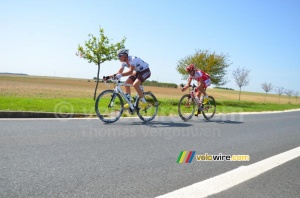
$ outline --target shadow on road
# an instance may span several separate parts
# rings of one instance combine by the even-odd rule
[[[178,127],[176,128],[181,127],[188,127],[194,125],[189,123],[183,122],[184,123],[176,122],[160,121],[153,121],[151,122],[132,122],[131,125],[139,125],[153,127]]]
[[[211,120],[209,121],[205,121],[208,122],[212,122],[220,124],[243,124],[244,122],[239,121],[225,120]]]
[[[200,119],[192,119],[185,122],[179,119],[177,121],[176,119],[170,120],[160,120],[156,121],[144,122],[138,119],[136,119],[133,121],[128,122],[128,120],[122,120],[118,122],[112,123],[103,123],[106,125],[112,125],[110,124],[117,125],[136,126],[146,126],[154,128],[154,127],[159,128],[164,127],[168,127],[181,128],[204,124],[214,123],[221,124],[242,124],[245,122],[233,120],[226,119],[228,120],[220,119],[213,119],[208,121],[204,119],[198,120]]]
[[[227,124],[241,124],[245,123],[240,121],[226,120],[212,120],[208,121],[206,120],[199,122],[199,120],[190,120],[186,122],[175,122],[161,121],[143,122],[133,122],[130,124],[135,125],[140,125],[152,127],[186,127],[193,126],[196,124],[201,124],[199,125],[206,123],[210,123]]]

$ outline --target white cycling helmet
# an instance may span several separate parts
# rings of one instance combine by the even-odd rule
[[[124,48],[125,49],[122,49],[118,50],[117,54],[120,55],[127,54],[128,56],[129,50]]]

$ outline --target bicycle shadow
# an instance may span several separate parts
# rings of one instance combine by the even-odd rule
[[[115,123],[105,123],[103,124],[109,125],[114,124],[112,125],[140,126],[147,126],[153,128],[157,128],[168,127],[173,128],[171,127],[178,128],[190,127],[192,126],[211,123],[224,124],[241,124],[245,123],[243,121],[239,121],[227,119],[217,119],[205,120],[204,118],[198,119],[196,119],[192,118],[192,119],[185,122],[178,118],[174,118],[165,120],[166,119],[158,120],[153,120],[149,122],[144,122],[138,119],[139,118],[135,118],[130,122],[129,122],[125,120],[120,120],[119,122]]]
[[[211,122],[219,124],[242,124],[245,123],[241,121],[227,120],[208,120],[210,121],[206,120],[205,122],[207,123]]]
[[[189,127],[194,125],[191,123],[184,122],[180,123],[181,122],[159,121],[152,121],[150,122],[132,122],[131,125],[140,126],[147,126],[153,128],[171,127],[181,128],[182,127]]]

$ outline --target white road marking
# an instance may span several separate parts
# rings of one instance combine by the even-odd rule
[[[7,121],[11,120],[18,121],[29,121],[44,120],[63,120],[61,121],[66,120],[85,120],[96,119],[94,120],[98,119],[99,121],[99,118],[95,118],[94,117],[90,118],[0,118],[0,121]]]
[[[224,113],[220,113],[214,115],[216,116],[228,115],[245,114],[265,114],[280,113],[284,113],[291,112],[300,111],[300,109],[292,109],[290,110],[276,111],[272,111],[254,112],[240,112]],[[90,117],[92,118],[86,117],[79,118],[75,117],[77,118],[0,118],[0,121],[5,120],[59,120],[59,119],[63,120],[67,120],[80,119],[78,120],[87,119],[99,119],[96,117]],[[139,117],[122,117],[119,119],[132,119],[137,118]],[[158,117],[169,117],[167,116],[155,116]],[[175,116],[170,116],[173,117]]]
[[[266,159],[247,166],[242,166],[238,168],[220,175],[214,177],[174,191],[158,197],[159,198],[182,198],[186,197],[189,198],[198,197],[196,198],[202,197],[206,197],[220,192],[230,188],[241,183],[257,176],[267,171],[287,162],[300,156],[300,147],[298,147],[293,149],[271,157]]]
[[[290,110],[274,111],[270,111],[254,112],[238,112],[234,113],[236,112],[228,113],[229,114],[269,114],[278,113],[282,113],[293,112],[300,111],[300,109],[290,109]],[[217,113],[216,115],[218,115]]]
[[[0,121],[5,121],[3,120],[7,121],[9,120],[20,121],[24,120],[27,121],[46,120],[50,120],[54,121],[55,120],[62,121],[79,120],[98,120],[100,121],[98,117],[93,117],[89,118],[88,116],[87,118],[81,117],[83,118],[79,118],[75,117],[77,118],[0,118]],[[123,117],[121,118],[119,119],[130,119],[139,118],[137,117]]]

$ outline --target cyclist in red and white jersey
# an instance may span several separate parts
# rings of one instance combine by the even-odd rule
[[[122,76],[129,76],[127,80],[126,79],[126,84],[133,84],[133,85],[141,99],[142,103],[141,105],[142,109],[147,107],[147,103],[144,97],[144,95],[139,85],[140,85],[147,79],[151,76],[151,72],[149,68],[149,64],[145,62],[141,59],[137,57],[133,56],[129,56],[129,50],[127,49],[121,49],[117,51],[119,59],[122,63],[121,67],[116,75],[116,76],[119,80]],[[131,95],[130,86],[125,86],[126,92],[126,94],[129,100],[131,100],[130,93]],[[125,67],[129,68],[129,71],[123,73]],[[129,108],[129,104],[125,104],[123,108]]]
[[[190,65],[186,67],[186,70],[189,74],[189,76],[187,84],[183,87],[182,91],[184,91],[188,88],[191,83],[192,80],[196,80],[198,83],[198,84],[195,90],[196,90],[197,96],[199,100],[199,105],[200,107],[203,101],[203,104],[206,104],[208,100],[208,96],[206,92],[206,89],[210,84],[211,83],[210,76],[206,73],[198,69],[197,71],[196,66],[195,68],[194,64],[190,64]],[[203,98],[200,98],[201,93],[203,93]],[[203,99],[204,97],[204,101]]]

